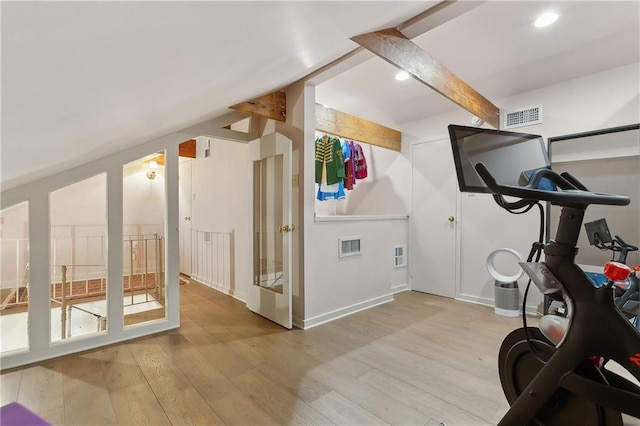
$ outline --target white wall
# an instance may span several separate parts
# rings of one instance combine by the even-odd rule
[[[123,220],[125,234],[148,233],[158,232],[163,235],[165,186],[165,175],[164,166],[158,165],[155,178],[151,180],[147,178],[148,161],[134,161],[123,168]],[[142,227],[137,225],[147,225]]]
[[[28,264],[28,239],[29,235],[28,222],[28,203],[22,203],[0,211],[0,288],[12,288],[18,285],[24,285],[27,278],[26,268]]]
[[[106,223],[106,174],[102,173],[97,175],[60,189],[51,193],[50,198],[50,213],[52,226],[74,225],[81,226],[87,226],[100,225],[103,232],[99,235],[104,235],[104,227]]]
[[[345,199],[339,200],[315,201],[315,212],[323,214],[373,215],[388,214],[407,214],[410,208],[411,164],[402,153],[365,143],[354,141],[361,145],[368,167],[368,178],[357,180],[353,190],[345,190]],[[314,189],[317,191],[317,184]]]
[[[226,281],[220,290],[231,293],[240,300],[246,300],[247,292],[251,285],[252,267],[252,251],[249,240],[252,225],[249,213],[249,164],[247,143],[228,141],[205,137],[197,137],[196,158],[192,160],[192,180],[191,225],[193,230],[209,232],[223,232],[234,231],[235,245],[235,282]],[[210,145],[210,156],[205,158],[204,151]]]
[[[407,218],[400,216],[393,218],[382,216],[376,219],[355,217],[353,221],[348,217],[337,218],[333,221],[312,221],[306,235],[308,245],[313,247],[305,252],[309,257],[305,271],[305,284],[306,314],[304,322],[305,327],[312,326],[374,305],[392,300],[393,293],[407,289],[408,267],[393,269],[394,245],[407,244],[409,231]],[[340,237],[358,237],[361,241],[361,254],[357,256],[338,258],[338,243]]]
[[[407,217],[409,211],[411,166],[401,153],[371,147],[365,148],[369,177],[357,182],[355,189],[347,194],[347,198],[340,209],[347,216],[316,218],[316,208],[334,213],[330,202],[316,204],[315,163],[315,89],[309,85],[302,98],[305,109],[304,134],[304,175],[301,181],[304,188],[304,318],[300,326],[309,327],[372,306],[392,300],[394,293],[408,288],[408,268],[393,269],[393,249],[395,245],[408,243],[409,227]],[[346,258],[338,258],[338,238],[356,236],[361,238],[362,255]]]
[[[296,228],[292,235],[291,244],[292,255],[291,259],[292,265],[292,317],[294,325],[300,326],[305,316],[305,283],[304,279],[305,259],[305,246],[304,241],[306,233],[306,221],[303,217],[305,194],[309,191],[304,183],[307,174],[311,173],[311,169],[305,169],[305,159],[304,154],[307,149],[306,140],[311,137],[308,133],[313,134],[313,128],[308,128],[309,120],[314,120],[314,104],[309,104],[309,99],[313,97],[314,89],[305,85],[301,82],[297,82],[286,88],[287,108],[287,117],[285,122],[271,120],[268,124],[273,125],[273,129],[265,129],[264,134],[275,131],[284,135],[292,141],[292,175],[298,177],[298,186],[293,185],[291,195],[291,217],[292,223]]]
[[[511,110],[541,104],[543,105],[543,123],[514,130],[530,133],[540,134],[545,138],[635,123],[640,119],[640,63],[633,64],[502,99],[492,101],[502,109]],[[527,255],[532,241],[538,237],[538,214],[533,211],[523,216],[510,215],[499,208],[487,194],[462,194],[459,210],[460,242],[460,257],[461,265],[459,298],[484,303],[493,303],[493,281],[486,270],[484,262],[488,254],[495,248],[510,247],[520,252],[523,257]],[[454,112],[431,117],[402,126],[403,139],[415,143],[448,138],[447,127],[450,123],[471,125],[471,114],[461,109]],[[534,309],[541,297],[535,288],[529,306]]]

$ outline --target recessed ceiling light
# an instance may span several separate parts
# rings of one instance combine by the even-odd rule
[[[537,27],[545,27],[552,24],[553,23],[558,19],[558,14],[552,12],[548,12],[541,15],[535,20],[534,25]]]
[[[409,79],[410,77],[409,73],[405,71],[400,71],[396,74],[395,78],[396,80],[401,81]]]

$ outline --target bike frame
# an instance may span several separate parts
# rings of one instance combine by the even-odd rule
[[[509,375],[514,373],[509,356],[521,357],[524,352],[531,355],[520,376],[524,390],[509,381],[515,378],[501,376],[503,387],[511,406],[498,425],[520,426],[529,423],[539,414],[553,421],[554,406],[558,415],[563,415],[561,405],[545,405],[558,391],[571,394],[606,410],[598,410],[597,425],[609,420],[618,424],[617,417],[624,413],[640,418],[640,386],[598,365],[587,366],[593,357],[614,360],[640,381],[640,333],[615,305],[613,283],[596,288],[584,272],[576,265],[577,243],[586,209],[590,205],[624,206],[630,204],[630,198],[621,195],[592,192],[569,173],[557,173],[537,158],[522,162],[513,155],[529,156],[541,136],[511,133],[498,130],[471,128],[451,124],[449,130],[459,184],[461,192],[492,193],[499,206],[513,213],[523,213],[543,200],[562,207],[556,238],[544,246],[545,262],[521,263],[523,268],[544,294],[562,294],[571,312],[567,329],[561,341],[555,347],[546,340],[539,329],[525,327],[513,331],[503,342],[499,371]],[[504,181],[499,183],[482,161],[487,162]],[[515,179],[513,167],[523,167],[522,174]],[[521,183],[521,175],[531,171],[525,184]],[[503,196],[517,197],[519,201],[509,202]],[[554,188],[542,184],[544,179],[549,180]],[[471,164],[477,176],[468,169]]]
[[[640,380],[640,334],[615,306],[612,286],[596,288],[582,270],[575,264],[576,246],[587,205],[575,205],[562,207],[556,238],[545,246],[545,266],[557,279],[572,302],[573,312],[567,334],[548,361],[515,401],[498,425],[520,425],[533,419],[536,413],[557,390],[562,388],[602,406],[640,418],[640,387],[613,372],[607,371],[605,376],[609,384],[603,384],[574,373],[577,366],[591,355],[613,360],[628,370],[636,379]]]

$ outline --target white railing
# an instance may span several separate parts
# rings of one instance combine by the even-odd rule
[[[151,296],[154,300],[164,300],[164,283],[165,279],[164,258],[164,236],[157,234],[151,235],[133,235],[127,236],[124,242],[123,257],[124,286],[125,292],[129,292],[130,302],[124,305],[134,305],[134,295],[142,292],[146,295],[143,303],[150,300],[150,289],[153,294]]]
[[[221,232],[207,231],[191,229],[191,277],[200,282],[225,292],[229,291],[232,284],[233,270],[234,258],[233,260],[234,244],[234,230]]]
[[[106,265],[53,265],[53,276],[59,276],[61,280],[51,283],[51,302],[60,306],[60,339],[72,337],[75,333],[84,334],[92,331],[77,325],[73,327],[72,314],[75,310],[77,315],[85,316],[80,321],[95,321],[95,332],[103,331],[106,326]],[[164,298],[164,237],[157,234],[151,235],[125,235],[124,246],[123,279],[124,307],[153,302],[161,303]],[[92,271],[76,273],[84,269]],[[88,305],[86,301],[95,301]]]
[[[2,265],[0,268],[0,287],[2,290],[2,295],[0,301],[0,310],[12,304],[18,303],[28,297],[29,267],[29,251],[27,239],[0,239],[0,251],[2,258]]]
[[[106,295],[106,236],[62,236],[51,239],[51,299],[61,298],[61,284],[66,281],[66,296],[72,300]],[[133,294],[145,293],[145,301],[152,299],[156,301],[164,299],[164,236],[157,234],[149,235],[124,235],[123,260],[123,282],[125,295],[130,293],[131,299],[130,304],[142,303],[139,296],[134,303]],[[0,302],[0,309],[16,306],[26,306],[28,302],[29,270],[29,248],[27,239],[2,239],[0,248],[2,249],[2,267],[0,267],[0,287],[2,291]],[[63,267],[65,276],[63,281]]]

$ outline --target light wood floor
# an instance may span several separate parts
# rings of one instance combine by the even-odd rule
[[[309,330],[286,330],[248,311],[243,303],[196,283],[181,286],[182,325],[179,329],[3,372],[0,376],[2,405],[16,400],[56,425],[198,424],[260,425],[317,424],[365,425],[376,424],[413,425],[494,425],[508,408],[497,376],[497,354],[502,337],[520,325],[520,319],[496,316],[490,308],[414,292],[399,293],[394,301]]]

